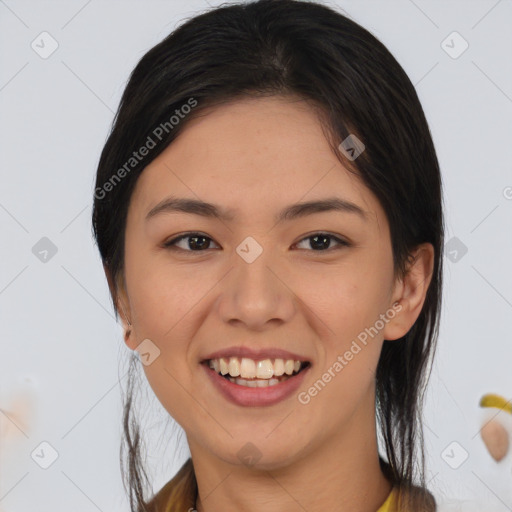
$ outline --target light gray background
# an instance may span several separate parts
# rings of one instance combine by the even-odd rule
[[[121,429],[120,383],[124,384],[126,349],[121,329],[115,322],[100,260],[92,241],[90,223],[94,176],[99,155],[128,75],[142,55],[184,19],[209,7],[205,1],[28,1],[0,0],[1,67],[0,72],[0,233],[0,323],[1,327],[0,408],[0,512],[73,510],[79,512],[128,510],[120,477],[118,454]],[[510,326],[512,307],[512,1],[339,0],[336,4],[388,46],[415,84],[431,128],[442,170],[446,203],[447,241],[455,237],[469,250],[456,261],[446,253],[445,296],[439,348],[426,408],[426,443],[430,484],[443,510],[482,510],[498,512],[512,510],[512,452],[497,465],[488,454],[478,433],[483,420],[496,412],[478,407],[480,396],[491,391],[512,399],[512,356]],[[169,418],[144,384],[142,398],[148,404],[147,425],[150,440],[148,457],[155,490],[168,480],[189,454],[185,445],[174,460],[175,439],[171,427],[162,432]],[[56,51],[45,60],[30,47],[33,41],[42,48],[40,33],[46,31],[59,43]],[[44,264],[31,250],[42,237],[48,237],[59,251]],[[41,442],[48,442],[59,457],[45,470],[32,459],[48,462],[52,450]],[[18,410],[27,423],[16,422],[4,412]],[[452,58],[463,46],[455,31],[470,45],[459,57]],[[512,433],[510,415],[500,414]],[[468,458],[455,470],[448,463],[458,465],[467,451]]]

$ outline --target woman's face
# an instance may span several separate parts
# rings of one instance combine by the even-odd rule
[[[281,97],[237,101],[212,110],[208,115],[192,120],[178,138],[142,172],[132,196],[127,219],[125,247],[125,287],[120,296],[133,328],[127,343],[133,350],[140,345],[146,376],[160,402],[185,431],[191,448],[239,465],[242,456],[252,455],[270,467],[289,463],[319,448],[322,443],[368,435],[374,420],[374,378],[383,339],[394,339],[404,334],[396,324],[400,312],[392,307],[401,290],[395,286],[389,227],[384,213],[374,195],[334,157],[314,111],[304,102]],[[203,362],[225,348],[229,368],[229,356],[255,355],[242,365],[248,376],[260,360],[271,359],[259,365],[266,387],[249,387],[227,381]],[[310,366],[294,377],[270,387],[268,378],[288,355],[277,351],[287,351]],[[280,213],[298,203],[322,201],[331,199],[354,204],[353,208],[320,208],[294,209],[281,218]],[[175,210],[166,202],[172,198],[212,203],[224,219],[211,214],[213,207],[195,208],[195,212]],[[166,247],[166,242],[190,234]],[[252,349],[251,353],[238,352],[240,348]],[[236,359],[230,367],[237,374]]]

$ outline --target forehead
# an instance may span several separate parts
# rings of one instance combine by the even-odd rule
[[[252,98],[234,101],[208,110],[188,121],[180,135],[154,160],[144,170],[138,181],[133,200],[147,212],[168,195],[199,199],[224,206],[249,218],[265,209],[274,213],[284,205],[329,197],[336,195],[359,205],[373,217],[384,215],[377,200],[358,177],[344,167],[333,152],[314,108],[308,103],[296,97],[273,96],[262,98]]]

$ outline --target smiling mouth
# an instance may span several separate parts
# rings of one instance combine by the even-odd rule
[[[235,384],[247,387],[263,387],[274,386],[296,376],[303,370],[312,364],[307,361],[301,361],[290,359],[266,359],[257,361],[249,358],[227,357],[225,358],[211,359],[203,361],[203,363],[217,373],[217,374]]]

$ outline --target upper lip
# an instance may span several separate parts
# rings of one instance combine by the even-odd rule
[[[275,348],[262,348],[256,349],[243,346],[234,346],[219,350],[218,350],[210,354],[203,358],[202,363],[212,359],[227,358],[232,357],[247,358],[255,360],[274,359],[276,358],[297,360],[303,362],[309,362],[309,360],[303,356],[297,354],[283,349]]]

